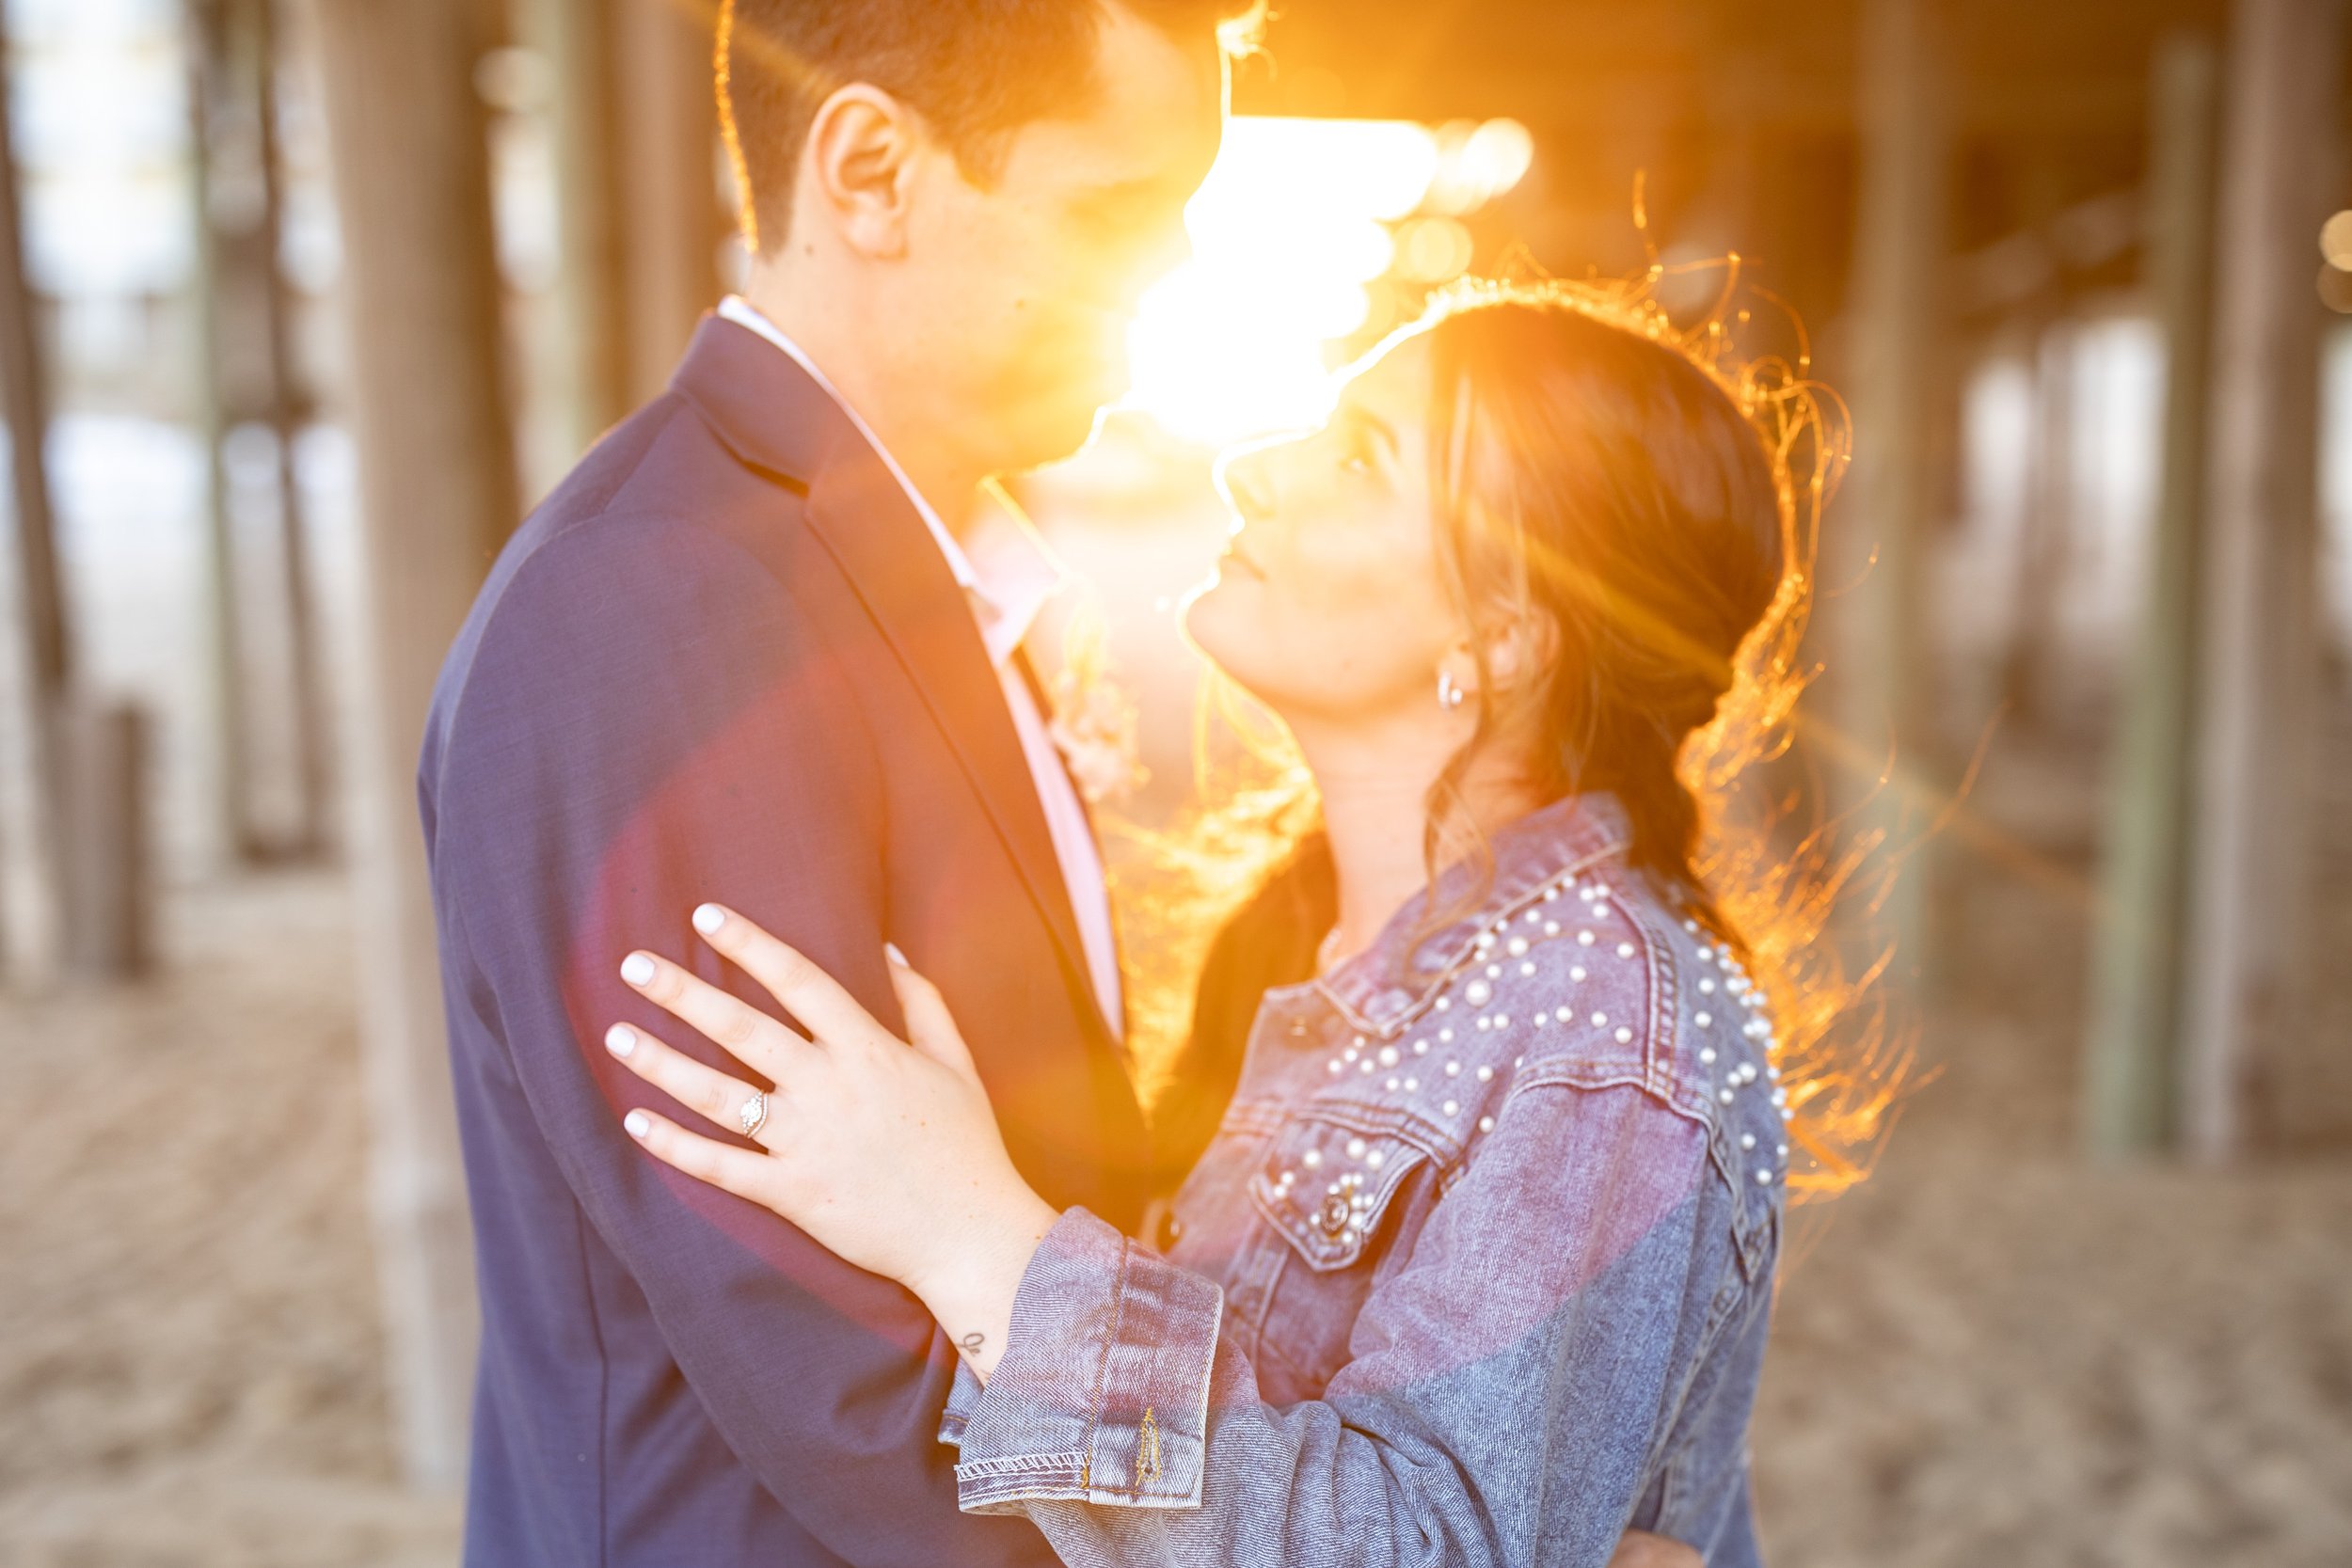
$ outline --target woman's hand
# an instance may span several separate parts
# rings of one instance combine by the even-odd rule
[[[656,1156],[685,1173],[772,1210],[850,1263],[901,1283],[922,1299],[983,1379],[1001,1354],[1018,1284],[1039,1240],[1058,1217],[1014,1171],[966,1047],[936,990],[890,951],[890,970],[913,1038],[912,1049],[877,1022],[845,990],[803,957],[735,912],[707,904],[694,911],[694,927],[813,1032],[810,1038],[654,954],[630,953],[620,969],[625,982],[773,1083],[755,1152],[691,1132],[646,1109],[629,1111],[624,1127]],[[741,1129],[758,1090],[623,1023],[607,1032],[607,1049],[639,1076],[722,1127]]]

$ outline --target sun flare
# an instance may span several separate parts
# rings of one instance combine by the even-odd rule
[[[1331,370],[1349,351],[1404,318],[1422,291],[1462,275],[1473,260],[1473,238],[1461,220],[1519,182],[1533,163],[1533,136],[1517,121],[1502,119],[1431,127],[1409,121],[1240,117],[1230,122],[1219,159],[1186,212],[1194,256],[1148,294],[1130,336],[1135,386],[1126,402],[1180,438],[1210,446],[1320,422],[1331,406]]]

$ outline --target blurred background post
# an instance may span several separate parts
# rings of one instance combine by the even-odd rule
[[[1825,517],[1806,716],[1775,776],[1791,836],[1820,821],[1867,855],[1839,939],[1871,959],[1922,1068],[1872,1180],[1799,1217],[1756,1435],[1766,1545],[1786,1562],[2339,1566],[2351,1550],[2352,1140],[2352,233],[2344,0],[1845,0],[1772,9],[1724,0],[1495,0],[1480,7],[1288,0],[1262,57],[1240,66],[1226,152],[1189,212],[1194,257],[1153,290],[1131,335],[1136,388],[1087,451],[1016,486],[1081,588],[1040,627],[1041,666],[1082,645],[1140,703],[1145,784],[1125,826],[1165,828],[1233,754],[1194,755],[1200,672],[1176,620],[1227,528],[1208,473],[1217,445],[1317,419],[1339,367],[1468,272],[1629,279],[1673,317],[1828,384],[1851,405],[1856,462]],[[506,534],[600,432],[660,388],[699,316],[742,274],[709,86],[709,0],[8,0],[0,109],[0,409],[9,421],[9,546],[0,558],[0,1021],[10,1130],[0,1166],[0,1537],[24,1563],[428,1563],[453,1560],[477,1316],[412,777],[426,696],[451,638]],[[1182,1028],[1184,942],[1131,942],[1142,1038]],[[1124,919],[1142,919],[1152,869],[1125,835],[1109,845]]]
[[[448,1084],[435,930],[413,784],[427,704],[440,663],[520,505],[504,393],[501,322],[484,109],[471,77],[489,42],[489,9],[478,0],[421,0],[392,8],[358,0],[323,0],[314,13],[342,230],[351,367],[348,398],[359,445],[361,636],[352,813],[375,1239],[403,1462],[418,1483],[447,1490],[461,1478],[473,1345],[470,1237]]]

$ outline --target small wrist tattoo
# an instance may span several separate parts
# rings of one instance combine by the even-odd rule
[[[979,1354],[985,1342],[985,1334],[976,1331],[962,1336],[958,1342],[962,1352],[968,1355],[976,1357]]]

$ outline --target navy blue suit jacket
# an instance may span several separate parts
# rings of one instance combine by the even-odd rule
[[[688,915],[705,898],[734,906],[807,953],[898,1027],[882,946],[893,940],[940,986],[967,1035],[1016,1163],[1043,1196],[1132,1227],[1152,1178],[1144,1124],[1114,1039],[1095,1002],[1064,883],[999,683],[946,563],[899,487],[825,391],[774,346],[717,317],[704,321],[668,391],[607,435],[501,553],[445,667],[432,705],[421,775],[457,1101],[477,1234],[484,1322],[467,1535],[469,1563],[547,1568],[1047,1563],[1052,1556],[1025,1521],[961,1515],[937,1424],[955,1365],[943,1335],[903,1290],[845,1265],[773,1215],[669,1173],[619,1131],[624,1108],[660,1098],[606,1056],[599,1040],[611,1022],[627,1019],[711,1060],[716,1053],[627,991],[615,967],[632,946],[661,950],[756,1002],[766,998],[693,938]]]

